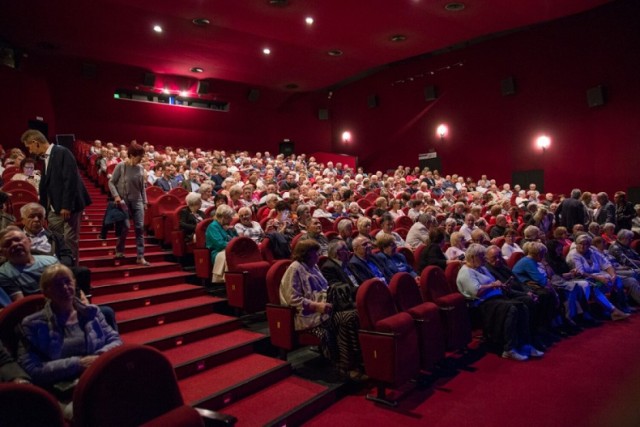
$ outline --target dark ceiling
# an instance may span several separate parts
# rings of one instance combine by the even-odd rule
[[[389,63],[429,52],[479,37],[534,24],[581,12],[608,2],[610,0],[463,0],[463,10],[450,11],[445,8],[447,0],[126,0],[5,0],[0,8],[0,38],[13,47],[23,49],[26,53],[66,55],[89,61],[118,63],[139,67],[158,74],[189,76],[200,79],[218,79],[278,89],[293,85],[300,91],[310,91],[330,87],[354,76]],[[209,19],[210,25],[196,26],[192,21],[197,18]],[[199,75],[190,71],[194,66],[205,70]],[[407,38],[403,41],[391,41],[396,34]],[[341,56],[329,56],[331,50],[341,50]],[[154,24],[162,27],[162,33],[153,32]],[[310,16],[315,21],[310,25],[304,21]],[[270,56],[263,53],[263,48],[270,48]]]

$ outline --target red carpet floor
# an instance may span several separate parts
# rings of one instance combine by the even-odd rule
[[[364,395],[347,396],[308,422],[306,426],[426,426],[538,426],[640,426],[640,314],[634,314],[628,322],[608,322],[602,327],[586,330],[577,336],[566,339],[554,345],[542,359],[521,363],[503,359],[494,354],[486,354],[453,377],[437,380],[433,387],[410,390],[395,408],[384,407],[365,400]]]

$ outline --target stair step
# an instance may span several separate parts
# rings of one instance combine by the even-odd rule
[[[91,268],[102,267],[118,267],[118,266],[135,264],[137,258],[136,255],[129,255],[124,259],[114,260],[113,256],[82,256],[81,253],[80,262],[81,265]],[[166,256],[171,254],[169,251],[151,250],[149,251],[145,251],[145,259],[154,264],[165,260]]]
[[[125,310],[116,313],[119,331],[128,332],[137,329],[150,328],[168,323],[204,315],[212,312],[214,304],[222,301],[222,299],[207,295],[205,296],[195,297],[171,302]]]
[[[205,338],[238,329],[240,326],[240,322],[238,318],[228,316],[215,313],[211,313],[206,315],[195,318],[188,319],[158,326],[148,330],[139,330],[121,334],[123,341],[127,343],[144,344],[152,346],[162,351],[176,347]]]
[[[90,257],[94,257],[115,256],[115,244],[107,246],[88,248],[81,248],[80,255],[81,259],[85,256]],[[136,246],[132,244],[130,245],[125,245],[125,254],[136,254]],[[143,246],[145,247],[145,254],[147,250],[158,250],[158,245],[147,243]]]
[[[130,277],[138,277],[142,275],[146,275],[152,272],[155,274],[178,271],[182,271],[181,266],[174,262],[160,261],[149,266],[145,266],[136,264],[137,263],[121,265],[116,268],[112,267],[98,267],[92,269],[92,280],[107,279],[116,279]]]
[[[142,289],[156,288],[176,284],[185,283],[186,279],[193,276],[192,273],[177,271],[157,274],[149,274],[142,277],[131,277],[116,279],[102,279],[92,280],[92,295],[97,296],[130,291],[136,291]],[[151,266],[149,271],[153,271]]]
[[[204,371],[196,375],[179,380],[179,384],[184,400],[190,405],[212,410],[219,410],[266,386],[289,376],[292,370],[291,365],[284,361],[254,353]]]
[[[91,303],[101,305],[108,305],[117,312],[119,311],[159,304],[197,296],[201,296],[205,294],[205,289],[201,286],[186,284],[179,284],[160,288],[154,288],[128,292],[117,293],[94,297]]]
[[[80,239],[79,245],[80,250],[94,248],[102,248],[115,247],[118,239],[114,237],[106,239],[101,239],[97,238],[97,233],[95,234],[91,234],[92,238],[88,238]],[[135,237],[133,232],[129,232],[124,244],[135,245]],[[148,235],[145,239],[148,239]]]
[[[180,379],[193,375],[210,368],[224,364],[253,353],[255,343],[266,339],[265,335],[241,329],[231,331],[194,342],[162,351],[169,359],[173,365],[177,376]]]

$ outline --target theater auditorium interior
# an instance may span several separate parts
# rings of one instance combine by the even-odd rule
[[[640,3],[636,0],[397,0],[393,1],[279,0],[125,0],[68,1],[20,0],[0,5],[0,143],[7,158],[14,147],[29,155],[20,135],[33,128],[72,152],[92,202],[81,214],[79,263],[91,271],[91,303],[112,307],[124,347],[104,353],[71,393],[75,421],[64,420],[51,393],[0,384],[0,414],[18,425],[225,425],[409,425],[458,426],[529,425],[632,426],[640,424],[639,306],[626,288],[630,317],[615,322],[590,298],[598,327],[576,327],[544,346],[544,355],[519,364],[494,348],[482,309],[459,292],[458,269],[419,266],[424,246],[397,248],[417,278],[398,272],[386,282],[374,278],[361,283],[352,298],[358,317],[359,376],[338,370],[317,336],[295,328],[301,314],[283,302],[281,283],[298,260],[274,258],[274,236],[257,243],[247,237],[232,238],[221,251],[226,257],[225,281],[213,280],[207,226],[224,220],[210,208],[195,228],[193,241],[187,241],[179,217],[188,193],[200,187],[201,181],[186,190],[146,191],[144,254],[150,265],[137,264],[135,238],[130,230],[122,259],[117,256],[115,232],[99,236],[111,194],[107,172],[100,172],[94,141],[127,147],[134,140],[161,153],[185,149],[178,157],[206,158],[197,168],[209,180],[225,162],[237,180],[216,190],[237,207],[233,189],[252,187],[252,217],[265,231],[270,222],[262,219],[264,165],[274,165],[277,195],[291,210],[287,174],[299,180],[300,204],[311,206],[311,215],[323,209],[321,194],[330,202],[327,217],[320,220],[323,242],[342,238],[334,202],[346,192],[361,210],[360,216],[371,218],[370,235],[374,242],[384,216],[375,209],[392,210],[395,236],[405,238],[414,221],[404,222],[424,179],[425,209],[443,230],[457,197],[468,214],[476,205],[489,230],[495,226],[489,187],[479,192],[481,176],[511,186],[503,214],[536,217],[527,205],[543,207],[547,193],[550,222],[545,238],[552,239],[560,223],[553,213],[578,188],[593,195],[592,218],[600,211],[596,195],[625,193],[630,206],[640,204],[640,85],[637,78],[640,67]],[[16,358],[19,336],[14,329],[26,315],[43,308],[43,297],[0,310],[0,340]],[[37,193],[8,184],[19,165],[4,163],[2,190],[11,195],[6,209],[21,226],[20,207],[39,200]],[[437,193],[426,179],[426,170],[460,177],[464,191],[451,182],[451,193]],[[524,226],[512,216],[517,241],[524,247]],[[520,205],[516,185],[537,195]],[[640,227],[634,225],[631,249],[640,249]],[[361,187],[379,172],[380,187]],[[297,231],[311,239],[311,220]],[[348,171],[323,173],[340,162]],[[485,246],[505,244],[502,237],[485,241]],[[35,158],[36,167],[44,175],[44,159]],[[402,213],[394,213],[392,200],[400,200]],[[359,222],[353,217],[353,237],[359,236]],[[215,156],[213,168],[201,168]],[[32,411],[17,402],[33,402]],[[145,168],[154,159],[144,155]]]

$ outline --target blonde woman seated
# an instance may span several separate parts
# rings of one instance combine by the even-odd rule
[[[237,237],[237,233],[235,229],[230,226],[232,219],[236,212],[228,205],[222,204],[217,207],[215,214],[215,218],[207,228],[206,235],[206,246],[211,252],[211,261],[213,265],[212,274],[212,282],[219,283],[224,281],[224,275],[226,268],[225,250],[228,243],[233,237]]]
[[[452,232],[450,240],[450,247],[445,251],[445,255],[448,260],[465,260],[465,253],[466,243],[463,234],[459,232]]]
[[[331,304],[327,302],[328,282],[321,273],[317,265],[320,254],[320,246],[315,240],[300,240],[293,251],[292,257],[293,261],[283,276],[280,286],[280,302],[293,307],[297,310],[294,318],[295,324],[295,329],[299,331],[303,330],[316,336],[320,339],[320,347],[323,355],[336,364],[337,368],[350,379],[361,379],[362,375],[358,369],[358,363],[360,356],[358,337],[359,321],[355,310],[349,310],[334,312]]]
[[[478,244],[471,244],[465,255],[465,263],[461,268],[458,274],[456,283],[459,291],[479,308],[482,316],[484,330],[490,340],[502,344],[503,348],[502,357],[518,361],[524,361],[531,357],[540,357],[545,354],[531,346],[531,338],[529,322],[530,314],[528,307],[524,302],[507,297],[505,284],[494,278],[485,266],[486,260],[486,248]]]
[[[31,377],[34,383],[52,390],[68,388],[100,355],[122,344],[118,333],[111,328],[97,306],[84,304],[76,297],[75,280],[70,269],[62,264],[54,264],[45,269],[40,279],[40,288],[46,299],[45,307],[40,311],[24,318],[21,325],[24,338],[20,343],[18,360],[20,364]],[[65,417],[70,419],[72,409],[70,403],[65,409]]]

